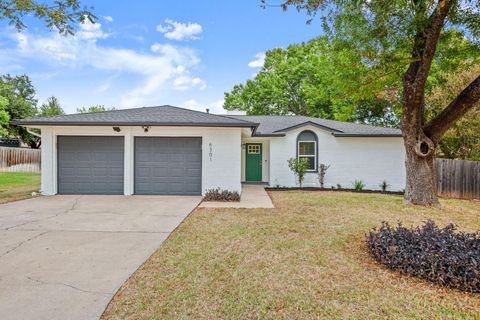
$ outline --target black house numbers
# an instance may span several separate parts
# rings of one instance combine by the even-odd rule
[[[209,144],[209,157],[211,163],[213,160],[213,146],[211,142]]]

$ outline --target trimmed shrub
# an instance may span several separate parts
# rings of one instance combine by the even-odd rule
[[[451,224],[444,228],[440,228],[431,220],[421,227],[409,229],[404,227],[400,224],[395,228],[390,226],[387,222],[383,222],[379,229],[373,229],[367,236],[367,244],[370,252],[376,260],[393,270],[425,279],[443,286],[455,288],[469,292],[480,292],[480,233],[474,233],[456,232],[455,226]]]
[[[239,193],[235,191],[222,190],[219,188],[215,188],[217,189],[210,189],[206,191],[203,201],[212,201],[231,202],[236,202],[240,201],[240,197]]]

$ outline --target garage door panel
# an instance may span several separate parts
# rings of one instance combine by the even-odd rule
[[[201,194],[201,138],[167,137],[135,137],[135,194],[182,194],[197,195]]]
[[[122,162],[123,165],[124,157],[124,153],[122,152],[111,152],[106,156],[110,156],[108,157],[108,161],[115,162]]]
[[[152,176],[154,179],[157,178],[165,178],[169,176],[169,168],[167,167],[158,167],[156,168],[152,168]]]
[[[124,169],[119,167],[110,167],[107,172],[112,178],[113,179],[117,178],[123,181],[124,171]]]
[[[201,188],[201,185],[200,185],[196,183],[194,184],[186,184],[186,191],[188,192],[192,192],[192,193],[196,191],[197,190],[199,189],[197,188]]]
[[[201,154],[188,154],[185,159],[186,162],[189,163],[194,163],[201,162]]]
[[[58,136],[58,192],[61,194],[123,194],[124,176],[124,141],[123,137],[102,137],[80,136]]]
[[[182,178],[187,179],[185,169],[183,168],[172,168],[170,171],[170,177],[178,178]]]
[[[169,153],[163,153],[161,154],[153,152],[154,153],[148,155],[154,160],[151,162],[161,162],[167,164],[171,161],[170,153],[171,151],[167,152]]]
[[[86,161],[90,161],[91,157],[92,157],[91,153],[88,153],[83,151],[79,151],[75,156],[73,160]]]

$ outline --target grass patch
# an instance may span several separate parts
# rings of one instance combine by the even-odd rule
[[[0,172],[0,204],[3,203],[30,198],[32,192],[38,192],[40,187],[40,173],[31,173],[9,172]]]
[[[458,200],[443,200],[444,209],[404,206],[400,196],[338,192],[311,192],[289,191],[270,193],[277,209],[221,209],[199,208],[179,227],[165,243],[129,280],[116,295],[104,314],[103,319],[343,319],[374,319],[378,318],[399,319],[411,318],[420,319],[476,319],[480,317],[480,296],[437,286],[416,278],[400,275],[381,266],[370,257],[365,241],[365,233],[385,220],[395,224],[399,219],[406,225],[419,225],[430,218],[442,226],[454,222],[462,231],[480,230],[480,203]]]

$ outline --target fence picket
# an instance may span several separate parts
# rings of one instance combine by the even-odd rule
[[[437,159],[436,163],[437,169],[437,189],[439,196],[448,198],[471,199],[480,199],[480,162],[463,160],[443,159]]]
[[[18,148],[10,147],[0,147],[0,172],[40,172],[41,160],[41,151],[38,149]]]

